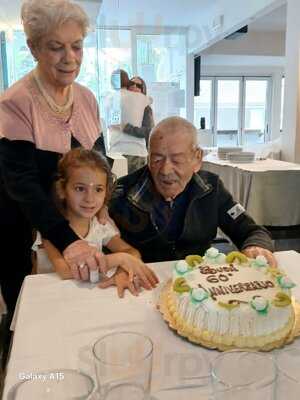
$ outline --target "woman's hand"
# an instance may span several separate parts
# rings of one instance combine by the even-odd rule
[[[139,259],[127,253],[120,252],[118,253],[106,255],[107,261],[107,270],[101,270],[102,273],[106,273],[108,269],[115,267],[120,267],[128,273],[130,282],[132,282],[138,278],[139,278],[141,284],[144,288],[149,290],[155,287],[159,280],[155,273],[145,264]]]
[[[73,278],[79,280],[88,281],[90,276],[90,270],[107,270],[106,259],[104,255],[98,251],[96,247],[89,245],[86,241],[82,240],[77,240],[67,247],[63,252],[63,256],[70,268]]]

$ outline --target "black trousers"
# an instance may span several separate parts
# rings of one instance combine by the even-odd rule
[[[25,216],[17,203],[10,199],[4,191],[0,189],[0,219],[1,223],[0,236],[0,284],[3,297],[9,312],[13,312],[24,277],[31,273],[32,268],[31,253],[31,247],[33,242],[31,225]]]
[[[33,242],[31,225],[22,212],[16,202],[12,201],[0,188],[0,219],[1,223],[0,236],[0,284],[3,298],[7,307],[7,314],[2,317],[0,330],[1,354],[2,352],[1,365],[2,369],[5,368],[10,346],[11,335],[10,326],[14,312],[15,307],[23,281],[26,275],[30,274],[32,269],[31,248]]]

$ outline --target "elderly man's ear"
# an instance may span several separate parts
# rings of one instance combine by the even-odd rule
[[[203,151],[201,148],[197,148],[195,152],[195,158],[194,173],[196,173],[200,170],[202,165]]]

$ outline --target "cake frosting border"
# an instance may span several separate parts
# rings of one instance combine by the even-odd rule
[[[198,344],[210,349],[216,349],[220,351],[226,351],[236,349],[249,349],[252,351],[270,351],[276,348],[280,348],[287,344],[293,342],[295,338],[300,336],[300,304],[292,297],[292,304],[294,312],[288,324],[276,334],[272,334],[261,337],[254,338],[236,337],[229,337],[225,335],[220,335],[218,342],[216,335],[206,331],[191,329],[176,316],[176,310],[172,310],[172,299],[170,304],[172,280],[170,279],[161,290],[157,306],[163,317],[171,329],[176,331],[181,336],[187,338],[190,342]],[[233,338],[238,344],[232,342]],[[212,341],[212,336],[214,336],[214,340]],[[281,338],[277,337],[282,334]]]

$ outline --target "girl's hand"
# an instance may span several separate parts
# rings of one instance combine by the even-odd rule
[[[140,287],[138,287],[134,284],[135,283],[130,281],[127,272],[126,272],[120,268],[119,267],[116,273],[113,277],[109,278],[104,278],[98,285],[98,287],[103,288],[103,289],[112,286],[117,286],[117,290],[119,298],[123,298],[125,289],[128,289],[131,293],[133,295],[137,297],[140,291]]]
[[[128,273],[130,282],[134,282],[138,277],[142,286],[149,290],[155,287],[159,280],[155,273],[145,264],[141,260],[126,253],[120,253],[118,254],[120,261],[119,266]]]

